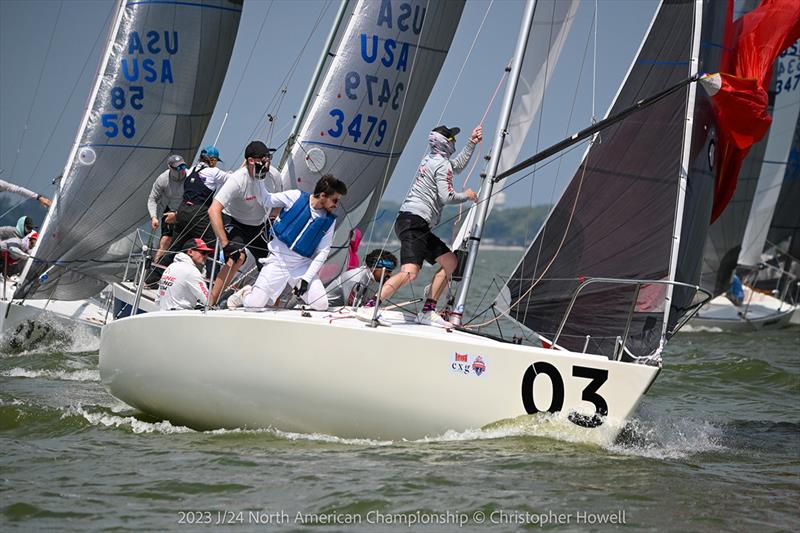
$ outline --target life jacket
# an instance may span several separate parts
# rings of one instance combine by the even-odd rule
[[[272,227],[274,236],[295,252],[305,257],[312,257],[323,236],[335,221],[336,216],[329,213],[322,217],[312,218],[309,193],[302,192],[300,197],[289,209],[283,208]]]
[[[207,188],[200,175],[200,171],[208,167],[202,164],[199,164],[193,168],[191,173],[184,181],[183,201],[192,205],[199,206],[203,205],[210,206],[215,190]]]

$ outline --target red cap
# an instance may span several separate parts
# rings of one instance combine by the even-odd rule
[[[29,239],[38,239],[39,237],[39,236],[38,232],[34,231],[29,235]]]
[[[184,250],[188,251],[189,250],[196,250],[204,252],[213,252],[213,249],[209,248],[203,240],[199,238],[195,238],[188,241],[187,242],[184,247]]]

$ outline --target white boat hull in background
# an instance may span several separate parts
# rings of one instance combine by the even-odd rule
[[[719,329],[723,331],[750,331],[768,329],[777,329],[785,327],[789,324],[798,307],[786,303],[775,297],[747,289],[745,303],[740,306],[736,306],[724,295],[719,296],[707,303],[689,323],[692,328],[714,330]]]
[[[5,339],[24,344],[40,340],[54,330],[67,334],[74,334],[77,329],[98,337],[106,317],[106,308],[98,301],[93,299],[76,301],[63,301],[35,299],[21,301],[11,301],[16,285],[8,284],[6,288],[6,299],[0,300],[0,336]]]
[[[112,295],[113,299],[112,314],[110,320],[130,316],[136,294],[137,287],[132,282],[112,283]],[[138,305],[138,313],[154,312],[159,310],[159,305],[155,302],[156,290],[144,289]]]
[[[611,361],[604,357],[504,343],[466,333],[398,321],[391,327],[370,328],[362,322],[336,314],[314,313],[305,318],[296,310],[254,312],[238,311],[181,311],[149,313],[111,322],[102,332],[99,367],[103,383],[113,395],[148,414],[198,429],[235,428],[274,428],[285,431],[383,439],[418,438],[474,428],[534,412],[560,409],[565,423],[587,441],[608,442],[615,438],[657,375],[661,367]],[[598,404],[607,404],[608,416],[598,427],[587,428],[566,419],[573,410],[586,416],[585,421],[598,411]],[[475,363],[479,355],[485,367]]]

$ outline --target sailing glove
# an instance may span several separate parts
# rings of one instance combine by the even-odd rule
[[[224,256],[226,261],[231,260],[237,262],[242,251],[240,243],[229,242],[223,249]]]
[[[300,280],[293,290],[293,296],[300,297],[306,293],[308,289],[309,284],[305,279]]]

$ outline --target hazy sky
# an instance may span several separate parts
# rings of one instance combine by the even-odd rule
[[[0,179],[12,181],[48,195],[53,195],[52,178],[62,172],[88,97],[115,3],[109,0],[0,0],[0,170]],[[262,138],[274,147],[284,142],[339,4],[338,0],[245,0],[240,28],[226,80],[203,144],[214,142],[225,115],[229,113],[217,145],[228,168],[238,166],[244,145],[253,138]],[[421,156],[425,153],[427,133],[443,114],[443,122],[469,131],[483,116],[515,46],[524,2],[513,0],[477,0],[468,0],[448,57],[415,130],[395,170],[385,198],[399,201],[405,195]],[[595,0],[584,0],[545,98],[543,115],[532,128],[520,157],[526,157],[588,124],[591,119],[593,40],[590,30]],[[658,5],[654,0],[598,0],[596,114],[602,116],[616,92]],[[552,203],[574,172],[580,149],[508,189],[508,205]],[[483,151],[490,147],[502,93],[502,88],[484,123],[485,138]],[[468,185],[478,189],[481,164],[477,166]],[[468,62],[467,55],[477,33],[478,37]],[[267,113],[276,117],[270,127],[265,118]],[[582,71],[581,65],[588,42],[588,50]],[[459,187],[467,175],[457,176]],[[452,89],[451,103],[444,107]]]

